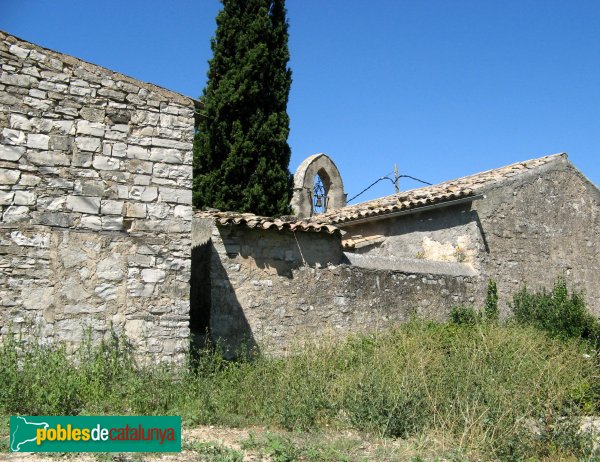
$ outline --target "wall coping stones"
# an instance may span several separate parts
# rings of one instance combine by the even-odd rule
[[[94,64],[72,56],[39,46],[21,38],[0,30],[0,40],[5,40],[11,44],[10,49],[16,56],[38,60],[47,60],[51,62],[54,60],[60,61],[80,69],[79,73],[83,75],[87,73],[97,74],[96,77],[102,79],[107,79],[120,81],[127,85],[142,88],[150,92],[160,95],[165,102],[172,102],[186,106],[201,105],[199,101],[192,98],[175,92],[151,83],[144,82],[101,66]],[[61,73],[57,72],[54,79],[60,79]],[[55,63],[56,68],[60,63]],[[61,68],[56,71],[62,70],[62,66]]]

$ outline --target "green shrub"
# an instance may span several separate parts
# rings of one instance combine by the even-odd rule
[[[499,320],[498,295],[497,286],[495,282],[491,278],[488,283],[485,305],[484,313],[487,321],[497,323]]]
[[[450,319],[452,323],[459,325],[475,325],[483,321],[483,317],[481,313],[477,311],[474,307],[461,305],[452,307],[450,314]]]
[[[590,341],[597,347],[600,343],[600,322],[587,311],[583,296],[576,292],[569,293],[565,279],[561,277],[557,279],[551,292],[544,291],[532,293],[525,286],[513,296],[512,308],[514,319],[517,323],[530,325],[548,332],[552,335],[563,338],[582,338]]]

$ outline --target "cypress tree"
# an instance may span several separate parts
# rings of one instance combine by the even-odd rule
[[[194,143],[194,177],[193,200],[196,207],[207,207],[272,216],[289,213],[292,177],[288,169],[290,150],[287,140],[289,129],[289,119],[286,110],[291,83],[291,70],[286,66],[289,60],[288,39],[288,24],[286,18],[285,0],[223,0],[223,9],[218,13],[216,36],[210,41],[214,57],[209,61],[208,80],[202,96],[203,108]]]

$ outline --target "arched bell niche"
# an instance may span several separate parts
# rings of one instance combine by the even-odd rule
[[[309,157],[300,164],[294,176],[294,191],[292,199],[292,205],[295,215],[303,218],[324,213],[330,210],[346,206],[346,194],[344,193],[342,180],[338,169],[334,162],[326,155],[321,153]]]

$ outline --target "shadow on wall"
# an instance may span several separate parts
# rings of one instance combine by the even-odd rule
[[[210,278],[210,241],[207,242],[192,249],[191,277],[190,284],[190,351],[195,352],[205,347],[209,342],[210,312],[211,303],[210,302],[211,285]]]
[[[326,267],[331,264],[336,265],[344,262],[344,258],[339,237],[326,234],[300,232],[294,233],[290,231],[276,232],[265,230],[245,229],[241,227],[235,229],[218,229],[222,233],[224,249],[230,259],[243,258],[246,265],[253,265],[269,274],[281,276],[291,279],[294,271],[302,266],[321,267]]]
[[[226,359],[233,359],[243,356],[253,356],[259,352],[258,347],[226,270],[222,264],[211,240],[192,249],[192,257],[190,299],[190,319],[191,347],[192,355],[198,354],[199,350],[210,345],[216,348],[221,349]]]

